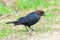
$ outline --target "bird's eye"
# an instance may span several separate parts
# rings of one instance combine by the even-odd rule
[[[43,11],[42,13],[44,13]]]

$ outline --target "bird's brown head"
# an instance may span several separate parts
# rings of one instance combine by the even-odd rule
[[[38,12],[36,13],[40,16],[46,15],[44,13],[44,11],[40,10],[38,10],[34,12]]]

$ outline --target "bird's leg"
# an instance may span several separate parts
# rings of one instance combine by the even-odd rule
[[[29,25],[29,28],[33,31],[35,30],[33,29],[32,29]]]
[[[26,30],[28,31],[27,27],[25,25]]]
[[[33,32],[35,30],[31,28],[30,28]]]

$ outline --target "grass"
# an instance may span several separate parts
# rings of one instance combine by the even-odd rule
[[[5,14],[9,13],[9,9],[1,4],[0,5],[0,16],[1,16]]]
[[[0,38],[8,35],[12,33],[12,30],[8,28],[2,28],[2,30],[0,30]]]
[[[58,4],[59,3],[55,0],[52,0],[48,2],[43,0],[21,0],[23,1],[19,0],[15,0],[17,1],[15,2],[17,6],[17,8],[21,10],[22,8],[22,10],[26,10],[35,9],[36,10],[38,6],[45,8],[47,8],[51,6],[57,6]],[[8,7],[7,7],[2,4],[0,4],[0,16],[6,14],[10,13],[13,15],[14,14],[10,12],[13,12],[13,10]],[[32,4],[32,5],[31,6],[31,4]]]
[[[32,10],[37,10],[39,6],[39,8],[42,8],[46,12],[46,16],[43,17],[42,20],[45,20],[45,22],[44,25],[41,25],[41,27],[40,27],[41,22],[43,22],[43,21],[38,22],[38,24],[36,24],[35,26],[32,26],[32,28],[35,28],[35,32],[37,33],[38,32],[40,33],[45,31],[45,32],[49,32],[50,31],[51,32],[51,26],[52,26],[52,24],[55,24],[55,21],[54,20],[56,19],[56,14],[55,14],[57,11],[60,11],[57,7],[58,6],[58,3],[57,0],[52,0],[47,2],[47,1],[44,1],[44,0],[22,0],[22,1],[21,0],[16,0],[15,4],[16,3],[17,7],[19,10],[23,10],[23,13],[25,9],[27,11],[32,9]],[[20,37],[20,36],[23,36],[24,35],[27,36],[25,39],[27,40],[28,34],[26,34],[27,32],[25,31],[26,29],[24,28],[24,26],[16,26],[16,27],[13,26],[11,25],[8,25],[6,24],[7,21],[12,21],[13,20],[13,18],[15,19],[17,19],[23,15],[22,13],[17,15],[17,13],[15,13],[15,11],[13,9],[10,9],[9,7],[7,7],[2,4],[0,4],[0,17],[5,15],[8,14],[10,15],[9,17],[8,16],[2,19],[0,19],[1,21],[3,21],[3,22],[0,22],[1,24],[0,25],[1,27],[4,27],[0,30],[0,38],[6,37],[9,36],[11,34],[12,35],[12,34],[19,34],[19,35],[15,35]],[[22,29],[17,30],[13,29],[13,27],[17,29],[17,27],[20,28],[20,27],[23,27]],[[40,30],[40,28],[44,28],[44,29]],[[6,21],[5,19],[8,18],[8,20]],[[49,8],[53,6],[53,8]],[[10,20],[10,17],[12,20]],[[54,7],[56,7],[55,9]],[[10,16],[12,16],[11,18]],[[48,25],[47,27],[46,25]],[[51,25],[50,27],[49,25]],[[31,5],[31,4],[33,4]],[[24,13],[24,14],[26,14]],[[14,17],[12,18],[12,17]],[[45,18],[43,19],[43,18]],[[49,23],[49,24],[48,24]],[[36,26],[37,26],[37,27]],[[39,26],[39,27],[38,27]],[[44,30],[45,29],[45,30]]]

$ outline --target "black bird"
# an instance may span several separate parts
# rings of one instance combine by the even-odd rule
[[[5,24],[8,24],[13,23],[15,27],[17,25],[21,25],[22,24],[23,26],[24,24],[27,30],[28,31],[27,27],[31,29],[32,31],[33,29],[29,26],[31,26],[38,22],[41,16],[45,15],[44,12],[45,11],[39,10],[32,12],[26,16],[24,17],[19,18],[17,21],[8,22]]]

